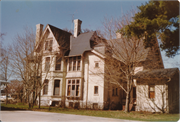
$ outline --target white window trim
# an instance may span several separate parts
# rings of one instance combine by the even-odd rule
[[[81,57],[80,55],[81,59],[78,60],[78,56],[74,56],[76,57],[76,70],[73,70],[73,57],[69,57],[68,59],[67,70],[68,72],[72,72],[81,71],[82,69],[82,55]],[[78,65],[78,61],[80,60],[80,70],[77,70]],[[72,61],[70,65],[69,60],[69,59],[72,58]],[[69,66],[71,65],[71,70],[69,70]]]
[[[59,79],[53,79],[53,96],[62,96],[61,92],[62,86],[62,79],[61,78]],[[55,80],[60,80],[60,85],[59,83],[60,86],[59,91],[59,95],[54,95],[54,88]]]
[[[66,79],[66,97],[76,97],[77,98],[81,96],[81,78],[76,78],[78,79]],[[72,95],[68,96],[68,80],[72,80],[70,81],[74,80],[77,81],[75,80],[79,80],[79,96],[70,96]],[[71,86],[72,86],[72,82],[71,81]],[[72,91],[72,87],[71,87],[71,91],[70,92]],[[75,85],[76,87],[76,83],[75,81]],[[75,89],[75,91],[76,91],[76,90]],[[70,93],[70,94],[71,94],[72,93]]]
[[[99,96],[99,90],[99,86],[95,85],[94,88],[94,96]],[[96,95],[95,92],[95,86],[97,86],[98,88],[98,93]]]
[[[60,70],[56,70],[56,63],[57,59],[56,61],[57,57],[56,55],[55,60],[55,69],[53,70],[58,71],[64,71],[62,70],[63,68],[63,62],[61,57],[61,65]]]
[[[50,52],[54,51],[53,50],[53,42],[54,44],[53,38],[49,38],[44,41],[45,42],[44,45],[44,51],[48,52],[50,50],[48,49],[50,45],[50,41],[52,40],[52,48]],[[47,50],[45,49],[46,45],[46,42],[48,42]]]

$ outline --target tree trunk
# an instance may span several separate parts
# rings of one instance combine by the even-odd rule
[[[129,97],[130,99],[129,95],[129,91],[127,91],[126,98],[125,111],[125,112],[129,112]]]
[[[41,95],[39,91],[39,103],[38,108],[40,108],[41,104]]]

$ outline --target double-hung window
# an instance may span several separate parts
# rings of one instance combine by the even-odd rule
[[[61,70],[61,58],[57,57],[56,58],[56,65],[55,70]]]
[[[113,86],[112,91],[112,96],[118,96],[118,88],[114,88]]]
[[[149,85],[149,97],[150,99],[154,99],[155,97],[155,85]]]
[[[50,67],[50,57],[46,57],[45,62],[45,71],[48,71]]]
[[[53,51],[52,50],[53,40],[48,40],[50,41],[46,41],[45,44],[45,50]]]
[[[94,86],[94,94],[97,95],[98,95],[98,86]]]
[[[67,82],[67,96],[70,97],[79,97],[80,95],[80,80],[78,79],[68,79]]]
[[[54,83],[54,91],[53,95],[60,95],[60,80],[55,80]]]
[[[68,65],[69,63],[68,67],[69,66],[68,70],[71,71],[80,71],[81,65],[81,56],[78,56],[74,57],[70,57],[69,60]]]

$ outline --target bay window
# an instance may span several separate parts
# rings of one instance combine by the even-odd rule
[[[81,84],[80,86],[80,80],[78,79],[68,79],[67,82],[67,96],[70,97],[79,97],[80,95],[80,88]]]

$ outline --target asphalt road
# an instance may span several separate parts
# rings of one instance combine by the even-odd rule
[[[24,110],[20,111],[0,111],[0,118],[1,122],[139,122],[137,121],[133,121],[117,119],[106,118],[98,117],[87,116],[79,115],[66,114],[56,113],[45,112],[27,111]]]

